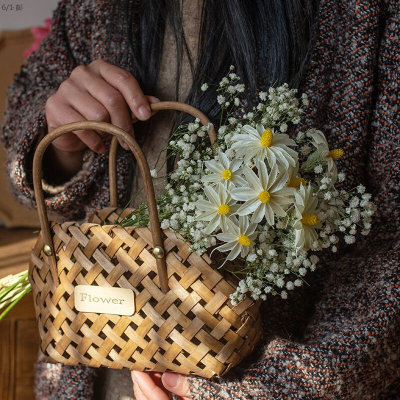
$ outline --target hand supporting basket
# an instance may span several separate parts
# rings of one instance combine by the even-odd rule
[[[109,123],[93,121],[83,121],[67,124],[59,127],[48,134],[41,140],[35,151],[33,163],[33,183],[44,244],[43,251],[49,259],[53,279],[56,285],[58,281],[58,274],[54,248],[48,217],[46,211],[42,182],[43,173],[42,166],[43,155],[52,141],[66,133],[78,130],[95,130],[104,132],[114,136],[111,144],[109,161],[110,199],[111,206],[117,207],[116,151],[118,138],[125,140],[136,159],[142,176],[149,213],[150,225],[154,246],[158,252],[154,252],[157,262],[157,267],[161,289],[165,294],[168,290],[168,281],[163,240],[158,215],[154,189],[149,167],[145,156],[135,139],[125,131]],[[205,115],[195,108],[186,104],[177,102],[159,102],[151,105],[152,111],[167,110],[176,110],[185,112],[199,119],[203,125],[207,125],[210,121]],[[211,125],[208,132],[212,145],[215,141],[215,134]]]

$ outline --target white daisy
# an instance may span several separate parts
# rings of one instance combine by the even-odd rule
[[[312,243],[318,240],[318,236],[316,229],[321,227],[321,223],[318,218],[317,213],[318,215],[318,199],[314,194],[310,185],[307,186],[301,185],[299,190],[295,192],[295,200],[296,220],[293,226],[295,230],[295,246],[300,249],[308,250],[312,247]]]
[[[236,151],[238,156],[244,158],[244,163],[246,164],[253,159],[262,161],[266,158],[270,167],[271,167],[278,161],[288,169],[289,165],[295,166],[298,157],[296,152],[288,146],[295,146],[296,144],[294,140],[290,139],[287,134],[274,133],[274,129],[265,129],[263,125],[258,124],[256,129],[248,125],[243,126],[240,134],[235,134],[232,138],[233,143],[232,148]]]
[[[216,230],[221,229],[226,229],[227,220],[232,219],[237,223],[237,219],[233,215],[239,207],[229,194],[222,184],[218,184],[217,191],[211,187],[207,186],[204,187],[204,191],[209,201],[201,199],[196,202],[196,208],[201,212],[197,219],[203,221],[209,221],[208,226],[203,230],[205,234],[210,234]]]
[[[311,129],[307,132],[307,136],[311,137],[314,145],[319,153],[322,159],[327,162],[328,172],[330,172],[336,181],[337,175],[337,169],[335,161],[342,157],[344,153],[343,149],[339,148],[331,150],[330,151],[329,146],[325,136],[322,132],[316,129]]]
[[[287,187],[288,176],[287,172],[280,172],[277,165],[275,164],[269,174],[265,162],[260,161],[256,164],[258,172],[258,176],[254,173],[252,169],[246,166],[242,167],[249,186],[237,188],[230,191],[233,199],[246,202],[237,210],[238,215],[248,215],[253,213],[251,220],[252,223],[258,223],[265,217],[269,225],[274,225],[274,214],[282,217],[286,216],[285,207],[293,201],[292,195],[295,190]]]
[[[240,168],[242,164],[242,160],[234,160],[230,161],[224,152],[219,152],[216,159],[208,161],[205,161],[205,166],[211,173],[203,176],[202,181],[206,183],[222,183],[226,184],[232,183],[235,185],[245,184],[244,180],[241,176],[241,172]]]
[[[240,254],[242,258],[247,256],[251,247],[252,247],[257,234],[255,231],[257,227],[257,223],[250,224],[248,217],[240,216],[238,225],[231,221],[227,221],[227,228],[224,232],[217,235],[218,240],[225,242],[225,244],[219,246],[214,250],[218,250],[221,252],[225,252],[230,251],[230,252],[226,260],[234,260]]]

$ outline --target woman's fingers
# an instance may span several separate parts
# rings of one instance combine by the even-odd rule
[[[160,101],[155,96],[145,96],[140,88],[135,78],[127,71],[113,65],[102,60],[96,60],[88,66],[81,66],[75,69],[71,75],[71,80],[82,87],[107,110],[109,118],[109,122],[119,127],[130,134],[133,134],[131,112],[139,119],[143,120],[150,117],[147,111],[152,112],[148,104]],[[121,139],[119,142],[127,150],[130,148]],[[145,114],[140,110],[144,107],[147,109]]]
[[[152,400],[166,400],[172,398],[165,391],[176,394],[185,400],[190,400],[190,388],[185,376],[180,374],[168,372],[162,374],[161,381],[164,388],[162,389],[154,380],[155,376],[153,373],[153,377],[148,373],[136,371],[132,371],[131,373],[134,384],[135,394],[138,393],[138,399],[141,400],[140,395],[143,395],[145,399]]]
[[[86,104],[82,104],[83,95],[80,100],[74,97],[70,104],[79,110],[83,109],[88,109],[88,115],[93,114],[100,113],[100,106],[108,116],[102,120],[112,123],[130,134],[133,133],[131,113],[125,100],[119,91],[112,86],[96,73],[94,73],[87,67],[83,67],[72,74],[70,81],[79,85],[94,99]],[[122,146],[126,149],[129,147],[121,140],[119,140]],[[84,112],[81,113],[86,116]]]
[[[138,119],[143,120],[147,120],[151,115],[151,111],[148,100],[142,91],[137,81],[130,72],[102,60],[94,60],[89,66],[89,68],[96,72],[106,81],[112,86],[120,92],[131,110]]]
[[[74,110],[78,113],[83,116],[83,120],[103,122],[112,122],[110,111],[90,93],[86,91],[84,86],[76,83],[72,80],[68,79],[61,84],[59,88],[58,95],[67,100],[69,105]],[[97,131],[97,133],[101,139],[103,144],[101,147],[102,151],[97,151],[100,152],[105,151],[104,141],[103,138],[109,135]],[[78,137],[82,139],[81,134],[77,133]],[[82,142],[86,142],[85,137]],[[95,150],[91,146],[87,146]],[[124,127],[125,131],[126,127]]]
[[[143,394],[142,390],[141,390],[139,385],[134,383],[133,386],[134,393],[135,397],[136,400],[148,400],[148,398]]]
[[[190,399],[190,388],[185,376],[181,374],[169,372],[165,372],[162,376],[162,382],[165,388],[169,391],[185,399]]]
[[[146,96],[148,99],[150,104],[151,104],[155,103],[160,102],[160,98],[159,100],[157,97],[146,95]],[[122,147],[126,149],[126,150],[130,150],[128,145],[122,140],[118,139]],[[131,125],[132,127],[132,120],[130,116],[129,119]],[[133,122],[135,122],[134,120]],[[134,132],[133,133],[134,135]]]
[[[170,398],[166,392],[160,387],[155,383],[149,374],[145,372],[135,371],[131,371],[132,380],[134,381],[134,386],[138,385],[142,394],[144,395],[146,400],[169,400]]]
[[[110,122],[131,134],[133,133],[130,114],[126,103],[118,91],[111,86],[96,74],[92,73],[87,67],[82,66],[71,74],[71,78],[62,84],[68,84],[69,89],[68,98],[71,106],[82,114],[86,120],[95,120],[105,122]],[[118,139],[122,147],[128,150],[128,147],[122,139]],[[103,138],[108,138],[110,135],[99,131],[98,134]]]
[[[160,102],[160,99],[154,96],[146,95],[146,96],[151,104],[155,103]]]
[[[98,153],[104,153],[106,148],[102,139],[99,134],[91,130],[80,130],[63,135],[56,139],[52,142],[53,146],[60,150],[67,152],[72,152],[84,150],[87,147]],[[68,104],[66,104],[59,100],[52,97],[48,99],[46,106],[46,111],[48,128],[49,132],[62,125],[87,119],[80,113],[75,110]],[[54,108],[56,108],[56,112],[52,112]]]
[[[132,135],[133,131],[131,114],[141,120],[147,120],[151,115],[150,104],[159,101],[156,97],[144,95],[138,83],[131,73],[107,62],[102,60],[95,60],[87,66],[79,66],[73,70],[69,78],[62,83],[56,93],[47,100],[46,107],[46,117],[50,131],[61,125],[78,121],[91,120],[102,122],[110,122]],[[66,135],[54,141],[54,147],[62,151],[74,152],[83,150],[86,146],[98,153],[104,153],[106,150],[105,141],[110,137],[100,132],[85,130]],[[125,142],[119,139],[120,143],[126,149],[130,149]]]

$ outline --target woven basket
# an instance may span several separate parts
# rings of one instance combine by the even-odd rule
[[[134,138],[113,124],[85,121],[62,126],[45,136],[36,149],[33,166],[34,187],[41,227],[40,235],[31,253],[29,272],[41,342],[39,359],[48,362],[58,362],[69,365],[83,364],[88,366],[147,371],[170,371],[207,377],[220,376],[236,365],[253,350],[261,335],[259,307],[248,297],[236,306],[231,305],[229,295],[234,292],[236,285],[232,278],[215,269],[208,255],[200,256],[189,250],[189,245],[174,232],[160,228],[151,176],[146,159]],[[56,138],[68,132],[82,129],[91,129],[113,134],[109,162],[111,207],[97,211],[88,222],[49,223],[46,212],[42,187],[42,158],[47,147]],[[143,178],[150,219],[150,228],[124,227],[115,224],[117,217],[128,215],[133,209],[121,210],[117,208],[116,171],[115,164],[116,160],[117,138],[124,139],[135,156]],[[130,315],[87,311],[78,311],[75,296],[78,285],[89,285],[102,292],[114,288],[123,288],[133,292],[134,313]],[[174,102],[161,102],[152,105],[153,111],[172,109],[186,112],[200,119],[203,125],[210,121],[198,110],[185,104]],[[211,128],[209,134],[211,141],[216,139]],[[109,299],[100,296],[101,302]]]

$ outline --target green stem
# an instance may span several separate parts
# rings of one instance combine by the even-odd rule
[[[163,152],[164,152],[168,150],[168,146],[167,146],[163,148],[162,148],[158,155],[157,159],[154,166],[154,169],[157,169],[157,166]],[[162,167],[163,166],[159,167],[162,168]]]
[[[7,314],[22,298],[31,291],[31,286],[29,285],[20,295],[20,296],[13,301],[0,316],[0,322]]]
[[[16,282],[9,286],[5,288],[2,288],[5,290],[0,290],[0,302],[4,299],[5,299],[8,293],[9,293],[17,286],[21,283],[25,281],[28,275],[28,271],[25,271],[23,274]]]
[[[115,224],[120,225],[128,218],[133,214],[131,214],[123,219],[124,220],[120,221],[120,218],[122,214],[129,205],[130,207],[132,202],[137,198],[139,194],[143,191],[144,187],[142,186],[135,194],[135,195],[131,197],[127,204],[121,211],[118,216],[118,217],[115,222]]]

